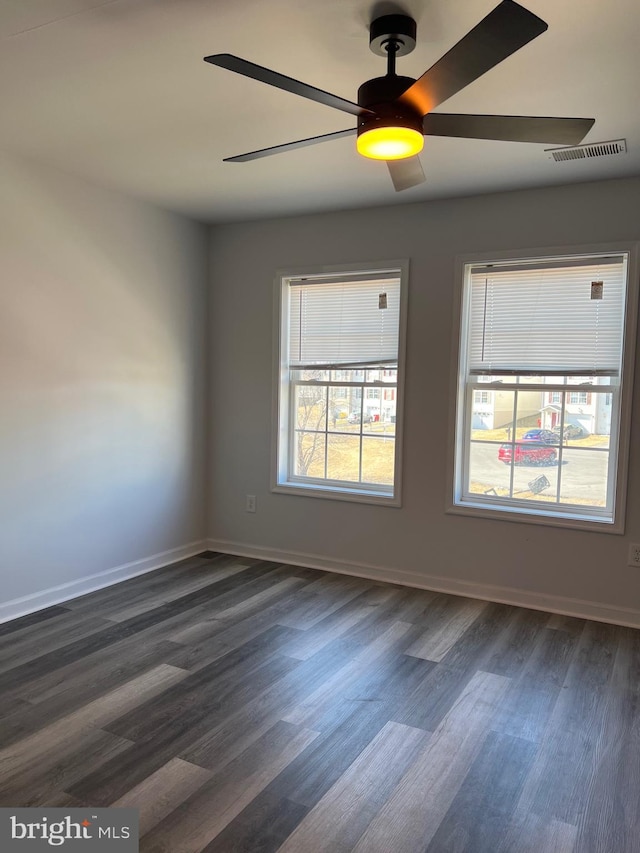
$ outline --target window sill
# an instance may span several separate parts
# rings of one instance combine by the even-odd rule
[[[622,535],[624,531],[624,525],[619,522],[613,522],[608,519],[581,516],[577,513],[563,515],[540,512],[526,511],[521,508],[507,508],[487,507],[471,503],[457,503],[449,506],[446,510],[447,514],[461,515],[500,521],[515,522],[553,527],[577,529],[593,532]]]
[[[279,483],[273,486],[271,490],[274,493],[359,503],[382,506],[401,507],[401,502],[399,497],[384,492],[368,491],[331,486],[323,487],[316,484],[304,484],[296,482],[289,483]]]

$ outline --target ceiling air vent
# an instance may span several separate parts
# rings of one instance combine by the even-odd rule
[[[550,149],[546,149],[545,152],[549,158],[559,162],[563,161],[587,159],[597,157],[617,155],[623,154],[627,152],[627,147],[625,138],[617,140],[607,141],[575,146]]]

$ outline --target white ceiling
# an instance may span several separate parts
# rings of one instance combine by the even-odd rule
[[[498,0],[403,0],[397,5],[363,0],[0,0],[0,147],[32,157],[91,180],[210,222],[393,203],[640,174],[640,14],[635,0],[522,0],[525,6],[548,22],[549,30],[438,108],[441,112],[463,112],[596,117],[586,142],[627,138],[628,155],[560,164],[547,158],[544,145],[429,138],[421,155],[427,183],[396,195],[384,165],[356,156],[354,139],[342,139],[248,163],[223,164],[222,157],[350,127],[351,116],[202,62],[204,55],[229,52],[354,101],[362,81],[385,73],[384,60],[369,51],[367,25],[377,14],[403,9],[418,21],[418,45],[411,55],[399,60],[398,73],[418,77],[498,4]]]

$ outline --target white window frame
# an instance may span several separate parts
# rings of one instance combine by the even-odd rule
[[[574,391],[568,392],[569,399],[567,401],[569,405],[588,405],[588,393],[583,391],[578,392]],[[578,399],[571,399],[576,398]]]
[[[625,242],[480,253],[460,255],[456,259],[456,284],[453,327],[452,358],[452,380],[455,384],[455,393],[451,395],[449,453],[446,512],[454,514],[619,534],[624,534],[633,387],[633,376],[636,342],[640,242]],[[466,339],[467,317],[464,304],[465,270],[468,265],[541,260],[564,256],[586,256],[600,254],[626,254],[628,258],[626,299],[623,332],[624,336],[619,390],[620,402],[617,421],[611,425],[610,453],[615,455],[615,491],[612,497],[613,519],[600,518],[592,511],[582,513],[574,508],[549,510],[548,505],[522,501],[515,505],[504,502],[475,501],[467,496],[463,498],[463,480],[466,475],[467,436],[465,419],[469,417],[465,410],[466,388]],[[553,391],[554,387],[540,386],[540,390]],[[527,389],[535,390],[536,386],[527,384]]]
[[[274,282],[273,337],[274,343],[272,420],[271,491],[277,493],[397,507],[401,507],[402,483],[402,458],[403,414],[409,260],[398,260],[336,265],[310,266],[278,270]],[[287,304],[289,281],[296,278],[318,276],[353,276],[382,273],[386,271],[399,271],[400,283],[400,305],[396,397],[394,481],[391,490],[382,490],[374,485],[364,484],[346,484],[342,481],[318,480],[304,482],[291,474],[290,393],[291,382],[286,350],[288,337],[288,322],[283,308]],[[381,389],[390,384],[384,379],[372,386]],[[368,387],[368,382],[357,382],[358,386]],[[350,384],[336,381],[336,385]]]

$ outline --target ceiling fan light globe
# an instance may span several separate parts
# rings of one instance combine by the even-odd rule
[[[424,135],[413,128],[389,126],[371,128],[359,134],[357,140],[357,150],[361,155],[372,159],[385,160],[393,160],[402,159],[414,156],[422,150],[424,143]]]

